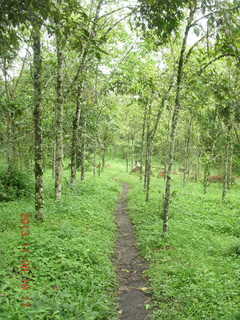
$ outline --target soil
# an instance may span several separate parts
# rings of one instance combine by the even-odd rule
[[[116,261],[117,265],[118,277],[120,287],[118,295],[119,297],[119,320],[150,320],[150,311],[145,308],[150,303],[151,295],[149,292],[148,283],[146,278],[143,273],[148,267],[147,263],[140,255],[136,243],[133,226],[127,214],[127,198],[129,186],[124,183],[117,210],[117,223],[119,231],[119,236],[117,246],[117,257]]]

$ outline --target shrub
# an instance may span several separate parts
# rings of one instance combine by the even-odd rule
[[[10,169],[0,171],[0,201],[10,201],[26,196],[30,195],[33,191],[33,180],[30,174],[28,173],[24,173],[14,168]]]

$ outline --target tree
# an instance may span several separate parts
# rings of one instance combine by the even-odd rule
[[[42,61],[41,52],[41,25],[38,20],[35,23],[34,19],[32,24],[33,30],[33,55],[34,53],[33,61],[34,73],[33,77],[34,91],[34,119],[35,141],[35,197],[36,219],[43,222],[43,209],[44,205],[43,200],[44,196],[43,185],[43,156],[42,119],[42,89],[41,84],[42,66],[41,59]]]

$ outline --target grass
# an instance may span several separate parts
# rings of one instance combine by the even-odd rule
[[[240,320],[239,309],[240,301],[239,288],[240,272],[239,261],[240,257],[239,186],[234,186],[225,203],[221,203],[221,187],[216,184],[210,186],[207,196],[202,194],[202,185],[192,182],[183,186],[179,177],[175,177],[174,186],[176,194],[171,205],[170,233],[167,239],[162,238],[161,202],[164,181],[153,177],[150,200],[146,205],[142,188],[136,176],[126,174],[124,166],[121,162],[111,162],[111,167],[100,177],[93,177],[89,172],[86,181],[73,187],[68,185],[69,175],[65,172],[64,192],[62,201],[57,204],[54,200],[54,187],[50,172],[46,174],[45,220],[44,224],[38,224],[32,219],[30,225],[31,234],[30,239],[32,253],[28,256],[31,263],[31,288],[27,293],[32,298],[32,308],[25,308],[20,305],[22,296],[26,294],[20,287],[22,277],[20,272],[21,254],[20,214],[24,212],[34,213],[33,200],[29,198],[0,204],[1,213],[0,220],[1,255],[0,264],[0,320],[39,320],[117,320],[116,294],[117,282],[115,268],[111,262],[115,248],[116,228],[114,214],[118,196],[121,189],[121,182],[127,182],[131,185],[129,197],[129,213],[136,229],[138,245],[142,253],[149,262],[150,267],[147,272],[154,298],[151,306],[154,320]]]
[[[53,198],[53,182],[49,173],[45,178],[46,189],[45,212],[45,222],[39,225],[31,218],[30,225],[31,234],[29,238],[32,252],[28,256],[31,272],[29,276],[32,279],[29,290],[22,290],[21,285],[21,254],[22,243],[20,227],[20,213],[27,212],[34,215],[33,199],[26,199],[4,203],[0,203],[1,215],[0,220],[1,230],[0,234],[1,248],[0,253],[1,257],[0,264],[0,319],[22,320],[29,319],[53,320],[57,319],[106,320],[116,320],[116,299],[114,294],[116,289],[116,277],[111,261],[114,250],[116,231],[113,213],[115,209],[120,186],[118,182],[113,180],[111,174],[107,173],[100,178],[89,175],[86,181],[71,188],[65,180],[63,199],[57,204]],[[20,306],[22,296],[32,297],[32,308]]]
[[[167,239],[162,239],[162,224],[160,212],[163,186],[163,180],[153,179],[150,203],[145,203],[142,188],[139,184],[135,184],[130,194],[129,209],[131,217],[136,227],[139,246],[143,254],[150,264],[148,274],[153,291],[154,299],[152,306],[154,320],[201,320],[205,319],[212,320],[227,320],[240,319],[239,314],[240,297],[239,290],[240,270],[239,266],[240,258],[239,186],[234,187],[224,204],[219,200],[221,196],[221,185],[210,185],[208,195],[202,195],[202,188],[201,184],[190,183],[183,187],[181,180],[175,177],[174,188],[177,193],[171,206],[170,233]]]

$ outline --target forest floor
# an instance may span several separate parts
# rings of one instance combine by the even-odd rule
[[[173,176],[173,188],[176,192],[171,204],[169,237],[162,239],[161,201],[164,188],[164,179],[152,178],[150,200],[146,203],[142,184],[137,176],[128,174],[122,161],[111,161],[100,177],[94,177],[91,171],[86,172],[86,180],[73,186],[69,185],[69,171],[65,171],[62,201],[56,202],[54,198],[54,182],[49,169],[45,175],[45,220],[41,225],[34,220],[34,201],[33,194],[26,198],[8,202],[0,202],[0,277],[0,320],[120,320],[141,320],[149,316],[154,320],[240,320],[239,310],[240,300],[239,289],[240,269],[239,265],[240,253],[239,195],[240,182],[233,186],[223,204],[221,200],[221,184],[209,185],[208,192],[204,196],[201,183],[188,183],[183,185],[181,175]],[[30,288],[27,292],[21,289],[22,276],[21,271],[22,248],[23,242],[20,229],[21,213],[30,213],[30,233],[29,241],[31,252],[28,256],[30,264],[29,278],[31,278]],[[22,297],[27,294],[31,298],[32,308],[21,307]]]
[[[142,273],[149,267],[140,255],[137,247],[133,227],[127,213],[127,198],[129,185],[125,183],[122,191],[117,210],[117,214],[116,216],[119,233],[117,247],[117,261],[118,279],[120,287],[119,290],[119,294],[120,320],[144,320],[149,319],[150,313],[145,306],[148,306],[150,301],[149,293],[147,293],[148,287],[147,280]]]

